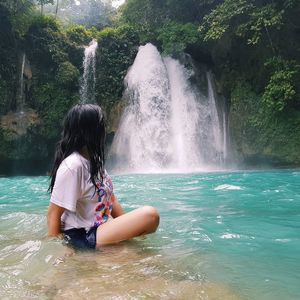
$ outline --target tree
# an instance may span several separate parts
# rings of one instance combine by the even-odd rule
[[[187,45],[195,44],[199,40],[199,36],[197,26],[191,23],[180,24],[173,21],[168,23],[167,23],[159,30],[159,34],[158,39],[162,44],[163,51],[167,54],[176,54],[181,53],[186,50]]]
[[[54,0],[37,0],[38,4],[39,2],[40,7],[41,15],[43,15],[44,5],[49,4],[54,4]]]
[[[146,41],[151,41],[156,40],[157,35],[157,31],[163,24],[165,19],[169,19],[166,8],[166,2],[157,0],[127,0],[122,8],[122,12],[121,21],[126,24],[130,24],[139,34],[142,42]]]
[[[242,0],[226,0],[219,4],[208,14],[204,17],[201,26],[198,28],[203,37],[203,41],[215,40],[219,40],[228,30],[235,31],[234,19],[235,19],[239,16],[246,14],[253,9],[252,1]],[[239,22],[235,22],[235,24],[239,24]]]
[[[262,7],[258,7],[253,9],[253,10],[249,15],[249,21],[245,23],[240,25],[237,30],[237,34],[241,36],[246,36],[248,44],[257,44],[261,39],[264,31],[266,34],[269,42],[272,49],[273,53],[275,53],[275,51],[272,40],[270,34],[269,29],[275,28],[275,29],[279,30],[283,24],[282,20],[283,18],[284,10],[277,10],[274,4],[269,4]]]
[[[87,26],[88,27],[96,26],[99,28],[108,25],[109,20],[109,16],[113,9],[109,1],[99,0],[82,0],[78,1],[70,0],[52,0],[57,5],[53,6],[47,5],[44,9],[46,13],[50,13],[57,17],[66,24],[72,22]]]
[[[277,112],[283,111],[287,106],[291,106],[292,103],[299,99],[299,92],[297,95],[297,88],[299,80],[300,74],[300,65],[295,61],[289,61],[279,56],[273,57],[266,62],[265,65],[271,72],[270,80],[266,86],[263,96],[263,100],[266,106]]]
[[[57,0],[56,3],[55,17],[57,17],[59,5],[59,0]]]
[[[97,72],[96,97],[99,102],[104,105],[108,112],[113,104],[121,99],[123,91],[123,81],[128,69],[132,65],[138,49],[139,41],[136,31],[131,26],[126,25],[115,28],[107,28],[101,31],[98,38],[97,61]]]

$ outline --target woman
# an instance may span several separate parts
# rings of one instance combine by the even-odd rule
[[[112,244],[145,234],[155,232],[159,223],[159,215],[155,208],[147,206],[125,213],[113,192],[113,187],[111,179],[104,168],[104,151],[106,131],[102,110],[98,105],[88,104],[80,104],[73,107],[66,115],[61,141],[57,145],[54,164],[51,174],[50,190],[51,194],[50,204],[48,210],[48,236],[62,236],[68,244],[78,249],[87,248],[95,249],[105,245]]]

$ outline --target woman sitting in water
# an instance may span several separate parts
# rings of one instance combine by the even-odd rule
[[[57,147],[54,164],[51,175],[51,181],[49,189],[52,193],[48,210],[48,236],[63,236],[67,243],[77,249],[90,248],[94,249],[104,245],[112,244],[145,234],[155,232],[159,223],[159,215],[155,208],[147,206],[125,213],[113,192],[113,187],[111,179],[104,168],[104,151],[106,131],[102,110],[98,105],[86,104],[80,104],[73,107],[68,113],[65,119],[62,138]]]

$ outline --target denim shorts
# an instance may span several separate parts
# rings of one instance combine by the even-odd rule
[[[64,244],[78,250],[91,249],[95,249],[96,247],[96,237],[97,227],[91,227],[88,231],[84,228],[75,228],[69,229],[64,231]]]

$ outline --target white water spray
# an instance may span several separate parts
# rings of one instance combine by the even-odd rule
[[[24,104],[25,106],[24,99],[24,73],[26,57],[25,53],[23,53],[22,58],[21,70],[20,79],[20,89],[19,102],[17,106],[17,111],[19,112],[23,112],[24,110]]]
[[[228,122],[226,122],[226,113],[224,109],[223,112],[223,161],[226,162],[228,154],[228,150],[227,143],[228,143],[227,138],[228,126]]]
[[[114,146],[115,157],[123,166],[127,165],[129,169],[134,170],[146,169],[152,171],[166,167],[171,159],[171,150],[168,137],[169,137],[170,100],[169,85],[167,70],[159,53],[153,45],[148,45],[144,47],[141,47],[134,64],[129,71],[125,79],[125,83],[127,88],[125,93],[129,99],[129,103],[123,115],[119,129],[114,141]]]
[[[164,61],[168,72],[168,76],[170,84],[170,92],[171,100],[170,104],[171,116],[169,122],[171,129],[168,143],[172,144],[172,163],[167,167],[182,170],[189,170],[193,166],[198,166],[201,162],[201,158],[199,154],[200,149],[196,148],[198,143],[198,127],[199,105],[195,96],[187,79],[190,75],[190,71],[186,69],[176,60],[166,57]]]
[[[212,144],[214,152],[212,157],[211,158],[215,164],[222,164],[224,160],[223,157],[223,148],[222,125],[223,125],[219,117],[218,111],[217,110],[217,106],[215,94],[215,89],[213,86],[212,74],[208,71],[207,76],[208,89],[209,111],[211,122],[210,123],[211,136],[210,143]]]
[[[193,75],[193,71],[186,68],[177,60],[167,57],[163,59],[155,47],[150,44],[140,47],[136,58],[125,79],[127,87],[124,98],[128,100],[128,105],[125,110],[111,148],[110,161],[113,169],[118,172],[187,172],[219,168],[222,163],[224,148],[224,139],[222,129],[225,128],[219,117],[211,75],[207,74],[207,83],[208,97],[204,96],[192,86],[189,79]]]
[[[95,94],[96,72],[96,52],[98,45],[97,40],[93,39],[89,46],[85,48],[83,64],[83,68],[84,70],[83,75],[81,79],[80,97],[82,103],[91,103],[95,102]]]

